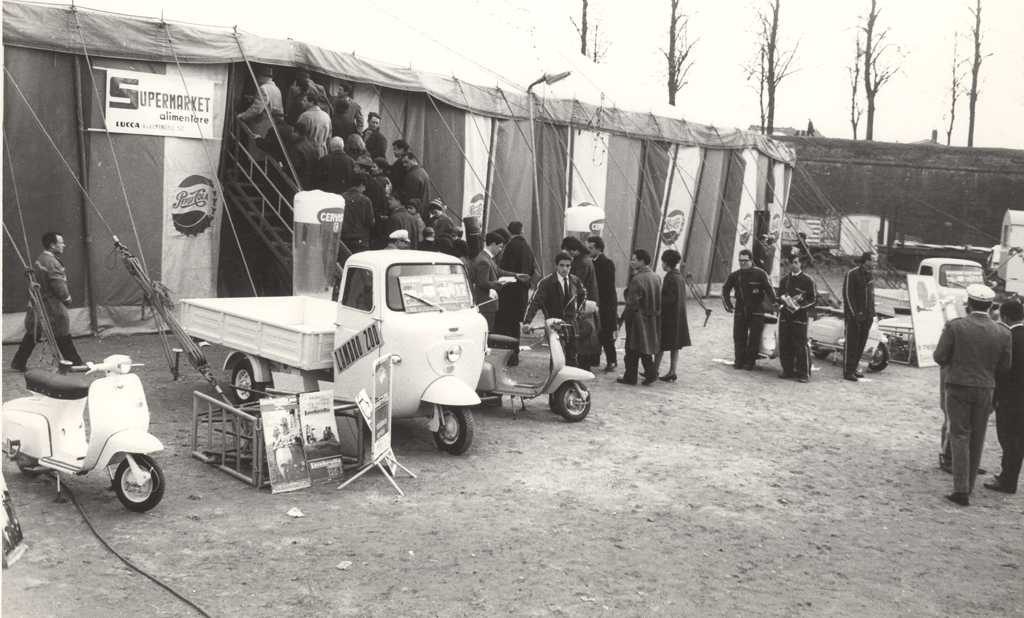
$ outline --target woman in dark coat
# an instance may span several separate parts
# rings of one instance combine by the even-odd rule
[[[669,352],[670,363],[669,372],[659,379],[666,382],[676,381],[677,377],[676,373],[679,349],[691,345],[686,312],[685,276],[678,267],[681,261],[681,254],[674,250],[666,250],[661,257],[662,265],[665,272],[662,283],[661,296],[661,340],[660,351],[656,356],[655,366],[659,368],[665,352]]]

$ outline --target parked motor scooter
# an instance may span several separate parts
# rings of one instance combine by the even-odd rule
[[[149,432],[149,410],[140,378],[130,370],[137,365],[127,355],[111,355],[99,363],[88,363],[83,367],[64,366],[64,372],[56,374],[41,370],[30,370],[25,373],[25,384],[32,395],[3,403],[3,449],[24,474],[33,475],[51,470],[56,471],[59,489],[60,473],[83,475],[100,465],[106,468],[118,498],[126,509],[143,513],[161,502],[165,489],[164,475],[150,454],[164,450],[161,442]],[[105,372],[104,376],[90,382],[79,376],[69,373]]]
[[[506,395],[524,400],[548,394],[550,409],[570,422],[581,422],[589,413],[591,406],[591,395],[584,382],[596,379],[595,375],[588,371],[566,365],[566,356],[560,337],[572,336],[572,325],[557,318],[545,319],[544,329],[550,355],[547,375],[541,376],[539,380],[523,381],[526,371],[521,365],[510,367],[508,361],[513,352],[518,350],[519,341],[515,338],[494,334],[488,334],[488,348],[477,390],[483,400],[494,400]]]

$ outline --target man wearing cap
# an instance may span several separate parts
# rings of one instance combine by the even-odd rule
[[[377,112],[371,111],[367,116],[367,121],[368,127],[363,133],[363,138],[368,152],[372,158],[386,157],[388,142],[380,130],[381,118]]]
[[[997,375],[995,395],[997,435],[1002,451],[1001,472],[992,482],[983,484],[985,488],[1004,493],[1016,493],[1024,455],[1024,307],[1019,300],[1014,299],[1001,304],[999,311],[1002,324],[1008,328],[1011,334],[1012,346],[1012,361],[1009,371]]]
[[[445,236],[454,237],[454,230],[456,226],[448,214],[446,206],[440,198],[433,198],[428,205],[428,217],[427,224],[433,227],[437,236]]]
[[[864,252],[856,261],[858,266],[848,271],[844,278],[843,291],[844,320],[845,324],[844,380],[857,381],[864,376],[858,367],[867,342],[869,332],[875,316],[875,300],[872,276],[875,265],[875,255],[870,252]]]
[[[407,230],[403,229],[399,229],[392,232],[389,237],[389,242],[386,248],[389,249],[410,249],[411,245],[409,234]]]
[[[389,205],[391,212],[389,219],[389,226],[391,232],[402,230],[406,232],[406,240],[412,244],[412,239],[417,238],[421,228],[422,222],[417,215],[413,214],[405,205],[401,204],[397,197],[393,195],[389,199]],[[415,243],[411,248],[416,248]]]
[[[239,121],[243,122],[256,137],[265,137],[272,127],[274,114],[283,114],[282,95],[272,76],[272,72],[269,67],[263,66],[257,71],[258,91],[251,105],[247,109],[236,116]]]
[[[992,410],[993,396],[997,375],[1005,373],[1011,369],[1012,342],[1010,332],[992,321],[988,312],[995,294],[989,287],[979,284],[967,286],[967,317],[954,319],[946,324],[933,353],[933,359],[945,370],[941,373],[945,381],[946,404],[951,448],[954,491],[946,496],[948,500],[962,506],[968,505],[981,457],[989,414]]]

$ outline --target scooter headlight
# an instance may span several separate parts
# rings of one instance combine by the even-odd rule
[[[445,357],[446,361],[450,363],[454,363],[458,361],[461,357],[463,350],[461,345],[455,344],[448,348],[448,349],[445,353]]]
[[[117,372],[121,374],[126,374],[130,373],[133,365],[131,361],[117,363],[116,368]]]

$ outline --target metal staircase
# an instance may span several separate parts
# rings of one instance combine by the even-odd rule
[[[240,133],[246,133],[246,127],[237,126],[234,132],[227,133],[223,151],[224,156],[221,168],[221,181],[226,205],[239,232],[245,258],[253,273],[260,294],[289,294],[291,289],[292,263],[293,212],[292,201],[298,189],[287,170],[277,161],[254,146],[251,139],[240,139]]]

